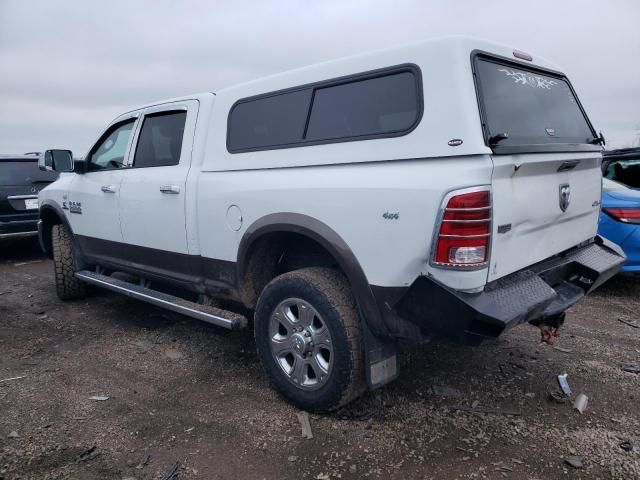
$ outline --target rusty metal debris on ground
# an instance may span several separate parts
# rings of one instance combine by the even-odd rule
[[[629,364],[622,367],[622,371],[635,374],[640,374],[640,366],[635,364]]]
[[[490,408],[475,406],[477,407],[471,407],[460,405],[455,405],[448,408],[454,411],[461,411],[476,414],[490,414],[494,415],[515,416],[521,416],[522,412],[520,410],[510,409]]]
[[[564,374],[558,375],[558,382],[563,392],[566,396],[571,396],[572,392],[568,382],[568,375],[569,374],[565,373]]]
[[[573,405],[573,408],[577,410],[581,414],[586,410],[588,402],[588,398],[584,393],[580,393],[576,398]]]

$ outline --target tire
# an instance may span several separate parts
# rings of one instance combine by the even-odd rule
[[[342,273],[326,268],[307,268],[286,273],[275,278],[267,285],[259,297],[255,313],[254,328],[257,350],[262,363],[276,389],[287,399],[300,408],[313,412],[325,412],[337,409],[355,399],[365,391],[364,367],[361,326],[355,302],[348,283]]]
[[[66,226],[62,224],[57,224],[52,226],[52,241],[55,281],[57,295],[62,300],[69,300],[80,299],[84,297],[86,293],[86,284],[78,280],[74,275],[76,268],[74,257],[72,236]]]

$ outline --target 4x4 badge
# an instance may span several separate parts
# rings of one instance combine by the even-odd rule
[[[570,187],[569,183],[559,184],[559,206],[562,212],[566,211],[570,203]]]

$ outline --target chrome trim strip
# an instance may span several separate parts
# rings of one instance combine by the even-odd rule
[[[488,267],[488,262],[477,263],[471,264],[456,264],[442,263],[433,261],[431,265],[446,269],[459,270],[466,270],[464,271],[472,270],[476,270]],[[485,287],[480,287],[483,288]]]
[[[483,219],[465,220],[445,219],[442,220],[443,223],[476,223],[485,222],[489,222],[493,219],[490,217]]]
[[[8,196],[7,199],[10,200],[15,200],[32,199],[36,199],[38,198],[38,194],[34,195],[30,194],[32,195],[18,195]]]
[[[444,208],[445,211],[477,211],[490,210],[491,206],[487,207],[457,208]],[[448,195],[447,200],[450,199],[451,195]],[[474,193],[472,192],[464,192],[467,193]],[[483,190],[476,190],[479,191],[485,191]]]
[[[30,231],[28,232],[22,232],[10,233],[0,234],[0,239],[11,239],[26,238],[39,235],[37,231]]]
[[[464,235],[444,234],[438,234],[438,237],[460,238],[478,238],[489,237],[491,236],[490,232],[489,234],[484,234],[468,235]]]

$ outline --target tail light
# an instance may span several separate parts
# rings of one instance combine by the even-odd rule
[[[615,219],[621,222],[633,224],[640,224],[640,209],[636,208],[604,208],[603,211]]]
[[[484,267],[488,261],[491,232],[491,199],[489,190],[484,190],[454,195],[447,202],[440,222],[433,257],[433,264],[438,267],[471,269]]]

